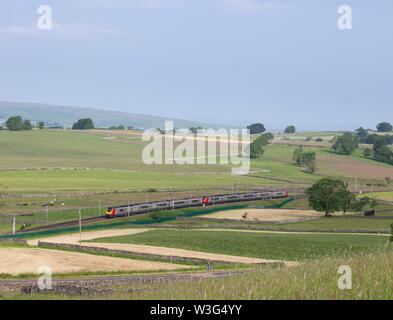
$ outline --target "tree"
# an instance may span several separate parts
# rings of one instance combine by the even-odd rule
[[[86,118],[84,119],[80,119],[75,123],[74,124],[72,128],[74,130],[83,130],[94,129],[94,125],[92,119],[90,118]]]
[[[370,206],[373,210],[378,204],[378,202],[376,200],[366,196],[367,197],[360,198],[362,199],[353,201],[351,209],[355,212],[359,212],[363,210],[365,208],[363,207]]]
[[[296,132],[296,130],[295,126],[291,125],[292,126],[288,126],[284,131],[284,133],[288,134],[292,134]]]
[[[387,145],[387,143],[385,139],[378,139],[374,144],[373,146],[374,160],[391,164],[393,164],[393,152]]]
[[[260,158],[263,156],[264,152],[263,146],[267,145],[270,141],[271,139],[266,135],[261,135],[250,144],[250,158],[254,159],[256,158]]]
[[[315,166],[316,160],[316,153],[313,151],[304,151],[303,147],[301,146],[293,151],[293,159],[296,163],[297,165],[302,167],[306,167],[308,172],[313,173],[314,173],[316,169],[316,164]]]
[[[303,147],[301,146],[297,148],[293,151],[293,156],[292,156],[294,163],[295,161],[298,166],[301,166],[301,155],[303,152]]]
[[[332,141],[332,148],[335,153],[349,155],[353,153],[358,147],[358,142],[356,138],[351,135],[353,134],[345,134],[343,135],[334,137]]]
[[[356,201],[355,195],[354,195],[348,190],[347,189],[340,191],[341,193],[340,195],[341,199],[341,209],[343,212],[343,216],[347,212],[353,208],[354,204]]]
[[[248,126],[247,125],[247,129],[251,130],[250,131],[250,134],[259,134],[265,132],[266,130],[263,124],[259,123],[254,123],[256,124],[252,124]]]
[[[32,130],[32,126],[29,120],[25,120],[24,122],[23,120],[23,130]]]
[[[365,150],[364,148],[363,155],[368,158],[372,156],[373,155],[373,151],[369,148],[366,148]]]
[[[198,130],[204,129],[203,128],[199,126],[200,127],[190,127],[189,129],[191,133],[195,135],[196,133],[197,135]]]
[[[14,117],[9,117],[6,123],[7,128],[11,131],[19,131],[23,130],[23,126],[22,119],[20,116],[12,116]]]
[[[393,126],[389,123],[385,122],[382,122],[377,125],[377,131],[380,132],[391,132],[393,130]]]
[[[45,123],[41,121],[41,122],[38,123],[38,128],[40,129],[44,129],[45,127]]]
[[[364,127],[361,127],[355,130],[356,134],[356,135],[359,139],[361,141],[367,137],[368,135],[368,131],[363,128]]]
[[[301,156],[301,163],[307,168],[307,172],[312,173],[314,173],[316,169],[316,153],[313,151],[309,151],[307,152],[303,152]]]
[[[266,136],[268,140],[273,140],[274,139],[274,135],[270,132],[267,132],[262,135],[265,136]]]
[[[324,212],[326,217],[332,213],[337,212],[343,210],[344,204],[346,207],[349,200],[349,194],[347,189],[347,185],[342,180],[325,178],[319,180],[312,186],[308,188],[305,192],[309,197],[308,201],[310,206],[315,210],[320,212]]]

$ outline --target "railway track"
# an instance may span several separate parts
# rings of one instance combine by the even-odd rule
[[[80,225],[79,224],[79,220],[73,220],[71,221],[63,222],[49,225],[32,228],[21,230],[16,231],[16,233],[26,233],[36,231],[48,230],[67,227],[76,226]],[[102,221],[106,219],[104,216],[100,216],[102,217],[95,217],[82,219],[82,225],[84,225],[95,222]],[[8,232],[10,233],[5,233],[8,234],[12,234],[12,232]]]
[[[37,231],[50,230],[54,229],[67,227],[78,226],[79,224],[79,220],[74,220],[70,221],[53,224],[32,228],[27,229],[23,230],[19,230],[15,233],[25,233]],[[82,225],[86,225],[92,223],[106,220],[107,219],[103,216],[99,216],[101,217],[95,217],[82,219]],[[295,200],[298,199],[307,199],[308,197],[305,193],[301,193],[294,196]],[[382,200],[377,200],[378,202],[388,204],[393,204],[393,202],[386,201]],[[393,210],[379,210],[376,212],[388,212]],[[112,219],[118,219],[124,217],[122,216],[114,216],[116,217],[112,217]],[[4,233],[7,234],[12,234],[12,232],[8,232],[10,233]]]

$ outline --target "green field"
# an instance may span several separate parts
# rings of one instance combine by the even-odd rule
[[[329,255],[337,255],[341,256],[350,255],[360,252],[371,252],[382,250],[387,244],[388,238],[380,236],[329,234],[275,234],[221,231],[164,230],[154,230],[134,235],[96,239],[93,242],[118,243],[127,243],[158,246],[177,248],[191,250],[206,252],[258,258],[287,260],[290,261],[299,261],[317,258]]]
[[[29,170],[27,171],[6,171],[0,172],[0,180],[2,185],[7,186],[7,192],[14,194],[56,193],[99,192],[111,192],[116,191],[121,192],[137,190],[145,190],[152,188],[166,190],[176,188],[185,188],[233,187],[234,183],[269,185],[280,184],[280,182],[263,179],[257,179],[244,176],[238,176],[219,174],[214,175],[200,174],[184,174],[129,172],[106,171],[84,170]]]

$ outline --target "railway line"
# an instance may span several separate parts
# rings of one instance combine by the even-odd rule
[[[68,221],[59,223],[42,226],[38,227],[21,230],[16,231],[16,233],[24,233],[36,231],[50,230],[59,228],[70,227],[79,225],[79,220],[71,220],[73,221]],[[83,226],[84,225],[91,223],[105,220],[105,217],[101,216],[103,217],[96,217],[86,218],[81,220]],[[10,231],[9,233],[5,233],[8,234],[12,234]]]

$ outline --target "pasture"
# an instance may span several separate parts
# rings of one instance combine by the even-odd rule
[[[361,252],[372,252],[381,250],[388,245],[388,237],[373,235],[327,234],[289,234],[253,232],[242,232],[197,230],[153,230],[137,234],[114,237],[104,238],[92,240],[93,242],[131,244],[145,245],[166,247],[228,255],[288,261],[302,261],[308,259],[314,259],[329,255],[350,255]]]

